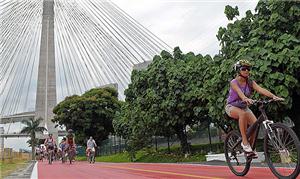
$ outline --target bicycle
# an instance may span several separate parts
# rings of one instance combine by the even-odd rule
[[[63,164],[66,160],[66,154],[64,150],[64,148],[60,148],[58,151],[59,157],[61,160]]]
[[[53,157],[54,149],[53,148],[49,148],[48,151],[48,163],[51,164],[53,163]]]
[[[93,149],[88,149],[87,152],[87,156],[89,164],[90,163],[95,163],[95,151],[91,150]]]
[[[265,110],[265,106],[275,100],[255,100],[253,104],[259,104],[259,110],[261,114],[255,123],[249,127],[246,134],[248,139],[255,131],[255,136],[253,145],[251,146],[254,151],[256,147],[256,143],[260,126],[263,125],[265,133],[264,136],[264,145],[263,143],[264,150],[265,160],[274,175],[279,178],[286,179],[291,178],[295,178],[299,175],[300,169],[300,143],[298,137],[292,129],[281,123],[275,123],[267,118]],[[242,140],[241,135],[237,130],[233,130],[229,132],[225,140],[224,149],[226,161],[230,169],[235,175],[240,176],[245,176],[248,172],[250,168],[252,157],[247,156],[244,152],[241,145]]]
[[[67,151],[67,156],[69,160],[69,161],[71,165],[74,159],[75,159],[76,151],[74,147],[68,146]]]

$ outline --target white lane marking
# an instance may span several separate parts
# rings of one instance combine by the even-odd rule
[[[30,179],[38,179],[38,173],[37,166],[38,162],[36,162],[32,171]]]

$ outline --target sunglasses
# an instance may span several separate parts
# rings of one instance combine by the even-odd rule
[[[240,70],[242,71],[246,71],[246,70],[250,71],[251,69],[251,67],[241,67]]]

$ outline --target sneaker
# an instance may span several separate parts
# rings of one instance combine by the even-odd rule
[[[252,153],[253,151],[250,145],[249,144],[245,145],[244,146],[243,142],[241,142],[241,145],[243,149],[246,153]]]

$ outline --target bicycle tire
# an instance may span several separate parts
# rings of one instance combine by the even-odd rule
[[[250,168],[251,160],[251,159],[249,160],[245,159],[245,165],[243,169],[243,166],[234,166],[234,164],[230,161],[232,160],[231,156],[228,155],[231,154],[232,150],[229,145],[234,141],[240,138],[241,138],[241,136],[239,132],[235,130],[234,130],[230,132],[229,132],[226,137],[224,144],[224,151],[227,164],[232,172],[237,176],[245,176],[248,172]],[[242,169],[240,170],[236,170],[238,169],[234,167],[238,167]],[[237,163],[238,165],[238,162]]]
[[[49,156],[48,160],[49,164],[52,164],[52,152],[50,151],[48,156]]]
[[[93,152],[91,155],[91,163],[95,163],[95,154]]]
[[[285,149],[281,149],[281,154],[279,150],[278,153],[279,157],[271,159],[270,152],[270,146],[268,142],[271,141],[268,135],[269,133],[270,132],[266,132],[264,142],[264,147],[265,157],[268,165],[274,175],[279,178],[284,179],[296,178],[299,174],[300,170],[300,143],[298,138],[294,131],[292,129],[281,123],[275,123],[270,125],[273,130],[273,131],[277,131],[278,134],[282,133],[282,137],[286,134],[290,136],[286,137],[283,146]],[[294,171],[290,174],[286,176],[282,175],[279,171],[279,169],[283,171],[284,170],[287,171],[287,169],[285,170],[285,167],[281,167],[282,163],[277,170],[276,166],[273,164],[277,164],[272,161],[273,160],[277,160],[277,162],[280,158],[281,163],[284,159],[286,161],[284,162],[289,162],[294,164],[293,160],[292,162],[293,156],[296,158],[295,167]],[[295,146],[296,154],[292,156],[290,151],[286,149],[287,148],[286,143],[289,138],[290,137],[293,142]],[[283,132],[280,132],[280,130],[277,130],[281,128]],[[286,155],[283,157],[281,156]]]
[[[92,153],[91,155],[90,153],[89,162],[90,163],[92,163],[93,159]]]
[[[72,162],[75,157],[75,153],[73,149],[69,149],[69,153],[68,153],[70,164],[72,164]]]
[[[72,153],[70,150],[68,156],[70,164],[72,164],[72,158],[73,160]]]
[[[61,156],[62,163],[65,163],[65,153],[63,151],[61,154],[62,158]]]

